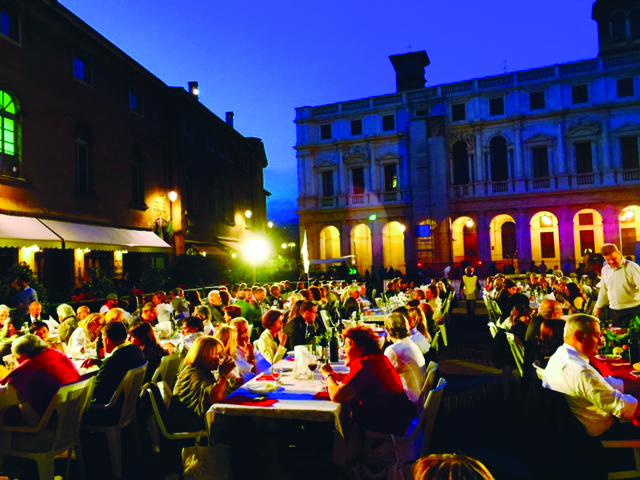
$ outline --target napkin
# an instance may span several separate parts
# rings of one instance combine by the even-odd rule
[[[261,376],[256,379],[258,381],[276,381],[276,380],[272,375],[266,374]]]
[[[293,375],[295,379],[302,378],[308,379],[312,377],[312,373],[308,366],[312,361],[316,361],[316,359],[307,349],[306,345],[299,345],[294,347],[295,360],[294,361]]]
[[[314,396],[315,401],[316,400],[330,400],[330,397],[328,392],[326,391],[322,391],[318,393]]]
[[[273,399],[266,399],[260,400],[253,398],[241,395],[234,395],[236,396],[229,397],[217,403],[223,404],[238,405],[246,406],[265,407],[269,407],[275,404],[279,400]]]

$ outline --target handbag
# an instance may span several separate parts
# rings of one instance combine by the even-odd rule
[[[182,448],[183,480],[231,480],[230,455],[230,446],[218,443],[208,446],[199,446],[200,437],[196,438],[196,446]]]
[[[362,480],[408,480],[404,473],[404,467],[414,462],[410,461],[404,462],[401,461],[398,453],[396,440],[394,434],[389,434],[392,442],[395,457],[395,461],[377,473],[373,473],[367,465],[362,461],[356,468],[355,474],[357,479]]]

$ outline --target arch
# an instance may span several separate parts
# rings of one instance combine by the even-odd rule
[[[507,181],[509,177],[507,143],[507,140],[502,136],[497,136],[491,139],[490,144],[491,177],[492,182],[498,182]]]
[[[615,12],[611,17],[611,23],[612,39],[616,42],[621,42],[626,40],[626,15],[622,12]]]
[[[499,214],[491,219],[490,226],[491,256],[492,261],[497,261],[515,258],[517,252],[516,233],[516,222],[510,215],[504,214]]]
[[[544,259],[547,265],[552,262],[560,263],[560,250],[558,220],[556,216],[552,213],[547,211],[541,211],[533,215],[530,221],[530,233],[532,252],[532,260],[537,263]]]
[[[619,219],[621,246],[621,250],[624,256],[631,256],[636,261],[638,260],[635,254],[636,242],[640,241],[640,206],[636,205],[632,205],[624,208],[621,212]]]
[[[573,219],[574,233],[574,244],[576,261],[578,264],[586,253],[598,253],[604,242],[603,219],[602,215],[597,211],[593,209],[582,209],[575,214]]]
[[[386,224],[385,224],[382,230],[383,248],[383,263],[385,267],[391,266],[395,270],[406,271],[405,254],[405,247],[404,243],[405,239],[405,234],[406,226],[397,221],[392,221]]]
[[[415,237],[416,243],[416,247],[417,263],[424,265],[431,264],[436,261],[434,243],[435,235],[435,231],[438,225],[434,220],[428,219],[419,222]],[[420,226],[430,226],[429,236],[423,236],[427,233],[420,230]]]
[[[473,264],[477,260],[478,252],[478,243],[476,222],[470,216],[463,216],[455,219],[451,225],[453,257],[455,264],[464,261],[469,261]]]
[[[352,254],[356,255],[357,268],[360,275],[364,275],[366,270],[370,271],[373,263],[372,258],[372,242],[371,229],[365,224],[358,224],[351,229],[351,250]]]
[[[631,39],[635,40],[640,38],[640,8],[636,8],[631,11],[629,18],[630,30]]]
[[[458,141],[452,146],[453,168],[453,173],[454,185],[467,185],[470,180],[468,153],[468,147],[465,141]]]
[[[340,234],[338,229],[334,226],[330,225],[323,228],[320,233],[320,259],[326,260],[327,259],[339,258],[341,256],[340,249]]]

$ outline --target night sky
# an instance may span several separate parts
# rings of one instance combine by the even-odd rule
[[[265,170],[265,188],[273,194],[268,200],[268,217],[278,223],[293,220],[297,208],[295,107],[320,105],[395,92],[395,77],[388,55],[425,50],[432,61],[425,74],[429,86],[571,61],[596,57],[598,52],[596,24],[591,18],[592,0],[457,0],[437,1],[325,0],[321,2],[279,1],[203,1],[187,2],[175,0],[59,0],[65,6],[167,84],[186,87],[189,80],[200,82],[200,101],[223,120],[227,111],[235,111],[235,127],[242,135],[263,138],[270,166]]]

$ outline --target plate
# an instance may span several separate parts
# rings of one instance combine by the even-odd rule
[[[595,358],[599,360],[618,360],[622,359],[622,356],[620,355],[606,354],[608,355],[597,355]]]
[[[275,382],[267,382],[263,384],[246,385],[245,388],[250,391],[256,393],[264,393],[273,392],[277,390],[277,386]]]
[[[635,376],[638,377],[640,377],[640,371],[631,371],[630,373]]]

